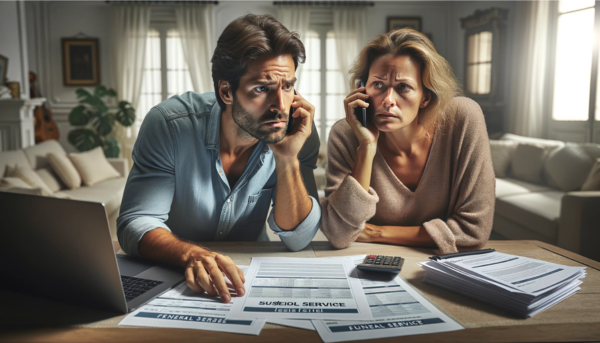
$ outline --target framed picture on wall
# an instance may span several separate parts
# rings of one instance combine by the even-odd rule
[[[421,32],[421,17],[387,17],[387,32],[394,30],[408,27],[416,30],[417,31]]]
[[[85,86],[98,85],[100,81],[99,56],[99,42],[97,38],[62,38],[63,79],[64,86]]]
[[[8,64],[8,58],[2,55],[0,55],[0,86],[5,85],[6,81],[7,68]]]

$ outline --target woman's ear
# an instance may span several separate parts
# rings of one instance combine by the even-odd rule
[[[426,108],[430,101],[431,101],[432,95],[431,91],[425,88],[424,95],[419,106],[421,108]]]
[[[221,80],[220,79],[218,88],[219,94],[219,95],[224,103],[227,105],[231,105],[233,101],[233,96],[230,84],[226,81]]]

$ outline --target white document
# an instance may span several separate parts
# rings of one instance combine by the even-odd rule
[[[322,259],[308,258],[280,258],[258,257],[253,259],[246,274],[246,295],[235,302],[228,317],[234,319],[272,318],[299,319],[308,319],[361,320],[372,319],[367,301],[362,290],[359,278],[349,275],[355,271],[353,260],[346,257]]]
[[[279,325],[309,330],[315,331],[315,329],[311,321],[309,320],[286,319],[276,319],[272,318],[267,320],[267,323],[277,324]]]
[[[585,267],[573,267],[561,265],[539,260],[496,252],[459,256],[424,262],[419,264],[428,272],[423,281],[494,305],[525,317],[530,317],[543,311],[574,294],[580,289],[581,279],[586,276]]]
[[[226,304],[221,301],[219,297],[211,297],[205,294],[198,294],[189,289],[185,282],[166,292],[127,316],[118,325],[123,326],[134,326],[157,327],[207,330],[245,334],[258,335],[265,323],[265,319],[230,320],[226,318],[232,306],[239,298],[233,297],[230,303]],[[245,266],[239,266],[243,271]]]
[[[491,252],[491,253],[446,259],[441,260],[442,263],[450,265],[457,268],[457,270],[472,276],[482,276],[495,283],[507,287],[532,295],[537,295],[545,292],[551,287],[580,276],[585,272],[585,267],[571,267],[534,259],[497,252]]]
[[[362,287],[368,301],[374,320],[360,321],[313,320],[313,324],[324,342],[334,342],[380,338],[461,330],[462,326],[442,312],[408,284],[400,275],[388,276],[382,273],[380,281],[364,278],[360,278]],[[364,260],[364,255],[354,257],[356,265]],[[360,271],[359,276],[363,275],[373,277],[375,273],[364,273]]]

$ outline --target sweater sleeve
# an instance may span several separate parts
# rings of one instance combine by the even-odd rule
[[[331,130],[328,142],[327,185],[325,191],[326,197],[321,204],[322,209],[321,230],[335,248],[344,248],[354,242],[365,226],[365,222],[375,215],[376,205],[379,199],[372,187],[368,192],[350,175],[353,167],[358,144],[353,133],[344,119],[336,123]]]
[[[485,245],[491,232],[495,202],[495,181],[488,138],[483,114],[478,104],[468,98],[458,98],[453,126],[456,131],[453,135],[452,142],[456,160],[453,172],[451,191],[451,199],[446,220],[434,219],[422,224],[435,242],[442,254],[479,249]]]

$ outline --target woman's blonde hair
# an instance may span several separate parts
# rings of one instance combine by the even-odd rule
[[[424,123],[435,125],[439,119],[445,119],[445,109],[452,98],[462,93],[458,82],[449,64],[436,50],[432,42],[423,34],[409,28],[403,28],[379,35],[374,38],[364,47],[351,67],[349,72],[350,78],[350,89],[357,89],[357,81],[360,80],[366,83],[371,65],[375,59],[386,54],[407,55],[420,63],[421,71],[421,76],[424,92],[431,93],[431,99],[427,107],[423,109],[419,119]]]

